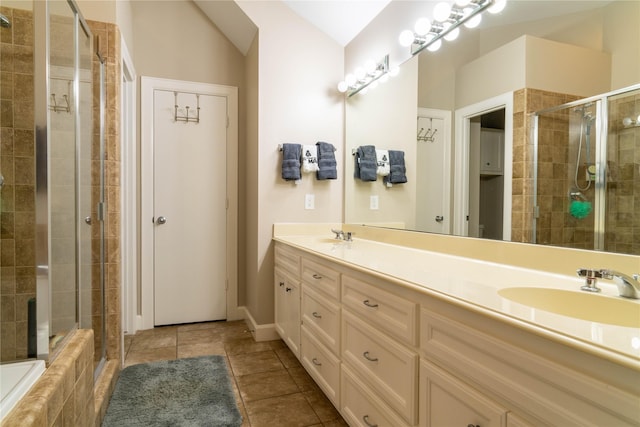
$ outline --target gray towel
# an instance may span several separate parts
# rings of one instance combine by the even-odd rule
[[[317,142],[318,165],[319,169],[316,174],[318,180],[337,179],[337,163],[335,157],[335,149],[332,144],[324,142]]]
[[[390,174],[384,177],[384,182],[394,184],[405,183],[407,182],[405,161],[404,158],[404,151],[389,150],[389,154]]]
[[[301,166],[302,144],[296,144],[284,143],[282,146],[282,178],[286,180],[297,180],[301,179],[301,172],[300,170]]]
[[[358,147],[355,160],[354,177],[362,180],[363,181],[377,181],[377,159],[375,146],[371,145]]]

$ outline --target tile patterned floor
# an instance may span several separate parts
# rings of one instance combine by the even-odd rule
[[[225,355],[230,368],[237,403],[243,418],[243,427],[330,427],[347,426],[345,421],[307,373],[295,356],[281,340],[255,343],[244,321],[231,322],[215,322],[162,327],[141,331],[134,335],[125,336],[125,366],[152,361],[211,355]]]

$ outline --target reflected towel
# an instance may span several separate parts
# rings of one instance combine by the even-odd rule
[[[317,152],[317,147],[313,145],[303,145],[302,150],[302,172],[306,173],[317,172],[319,169],[318,165]]]
[[[362,180],[363,181],[377,181],[377,160],[375,146],[371,145],[358,147],[355,158],[354,177]]]
[[[404,151],[389,150],[390,174],[384,178],[384,183],[390,183],[394,184],[405,183],[407,182],[405,161],[404,158]]]
[[[335,157],[335,149],[332,144],[324,142],[317,142],[317,152],[318,164],[317,179],[320,180],[337,179],[337,163]]]
[[[284,143],[282,146],[282,178],[286,180],[297,180],[301,179],[301,173],[300,169],[301,165],[302,146],[299,144],[294,144]]]
[[[386,176],[390,174],[389,154],[388,150],[376,150],[377,164],[377,175]]]

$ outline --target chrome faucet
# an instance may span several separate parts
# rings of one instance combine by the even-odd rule
[[[581,288],[581,290],[592,292],[599,292],[602,290],[597,287],[597,279],[600,278],[614,281],[618,288],[619,294],[622,297],[636,299],[640,299],[640,275],[636,274],[629,276],[623,273],[617,271],[606,269],[594,270],[581,268],[577,270],[578,276],[585,277],[586,283]]]
[[[336,234],[335,239],[339,240],[341,239],[345,241],[349,242],[353,241],[352,237],[354,233],[350,232],[346,232],[346,234],[344,231],[340,230],[331,229],[332,232]]]

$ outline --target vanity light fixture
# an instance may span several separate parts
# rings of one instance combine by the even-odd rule
[[[448,41],[453,41],[459,36],[461,24],[471,29],[477,27],[481,21],[481,13],[486,10],[491,13],[500,13],[506,5],[507,0],[456,0],[452,2],[443,1],[436,4],[433,11],[433,23],[426,18],[421,18],[415,23],[414,31],[406,30],[400,34],[399,41],[402,46],[411,47],[411,54],[415,55],[425,49],[436,51],[441,47],[443,38]]]
[[[397,75],[398,67],[390,68],[389,63],[389,55],[387,54],[384,58],[377,63],[370,61],[365,62],[364,67],[359,67],[352,73],[346,75],[344,80],[338,84],[338,90],[342,93],[347,93],[347,96],[351,96],[369,87],[374,88],[379,82],[385,82],[389,76]]]

